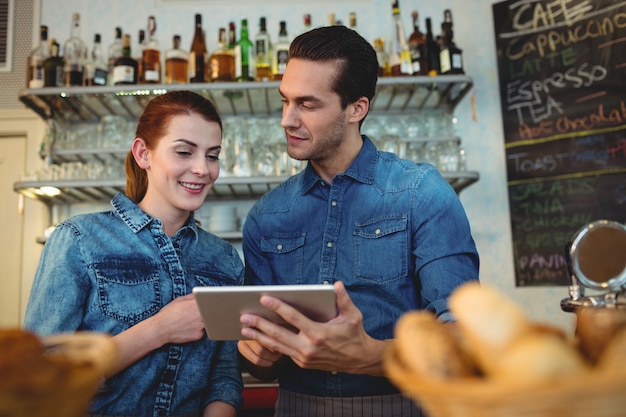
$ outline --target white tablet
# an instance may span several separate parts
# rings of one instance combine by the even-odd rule
[[[260,296],[265,295],[270,295],[289,304],[311,319],[320,322],[325,322],[336,316],[336,296],[334,286],[326,284],[314,284],[310,285],[279,285],[194,287],[193,293],[204,322],[208,337],[213,340],[237,340],[242,339],[240,317],[244,313],[252,313],[263,317],[276,323],[288,326],[280,316],[260,304]]]

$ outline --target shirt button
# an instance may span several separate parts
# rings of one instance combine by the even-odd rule
[[[376,229],[375,232],[376,235],[380,235],[381,234],[381,230],[380,229]]]
[[[323,284],[328,285],[331,283],[327,280],[325,280],[324,279]]]
[[[331,371],[331,373],[334,377],[335,376],[339,373],[336,371]]]
[[[333,247],[333,243],[332,242],[328,242],[327,245],[328,249],[329,248]]]
[[[332,201],[331,204],[333,207],[337,206],[337,202],[336,201]]]
[[[283,245],[279,244],[278,246],[277,244],[277,249],[280,250],[284,249],[283,248]]]

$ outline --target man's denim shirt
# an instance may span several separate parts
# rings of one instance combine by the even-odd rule
[[[86,330],[117,334],[155,314],[175,298],[190,293],[195,286],[241,285],[243,280],[243,264],[235,249],[228,243],[197,227],[191,215],[187,225],[170,238],[162,231],[162,223],[148,215],[126,196],[119,194],[112,199],[113,211],[81,215],[68,219],[57,227],[45,245],[36,274],[26,314],[25,327],[41,335]],[[153,352],[105,382],[89,409],[93,413],[112,415],[178,415],[201,412],[205,405],[214,401],[222,401],[239,408],[242,403],[242,382],[235,342],[214,342],[205,337],[200,341],[183,344],[169,344]]]
[[[459,285],[466,281],[478,279],[479,260],[465,212],[454,190],[432,165],[401,160],[394,154],[378,151],[368,138],[364,136],[364,144],[360,153],[345,173],[335,176],[331,185],[321,179],[310,166],[269,192],[254,205],[245,222],[243,247],[246,264],[246,284],[303,284],[343,282],[352,300],[362,312],[365,329],[369,335],[377,339],[389,339],[393,337],[394,326],[400,315],[409,310],[422,309],[433,311],[441,321],[452,320],[447,305],[447,296]],[[278,379],[282,388],[309,395],[350,397],[388,394],[398,392],[385,378],[369,376],[304,370],[287,360],[287,367]]]

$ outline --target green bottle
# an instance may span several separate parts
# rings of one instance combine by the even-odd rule
[[[254,81],[254,47],[252,42],[249,38],[248,24],[247,19],[243,18],[241,22],[240,38],[235,47],[235,75],[237,81]]]

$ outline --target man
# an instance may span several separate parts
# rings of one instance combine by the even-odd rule
[[[248,214],[244,229],[243,247],[246,264],[245,284],[300,284],[331,283],[336,287],[338,316],[326,323],[313,322],[286,304],[268,296],[261,298],[264,305],[277,312],[298,329],[297,334],[252,314],[242,314],[242,334],[250,340],[240,341],[238,347],[251,374],[264,379],[278,378],[280,387],[276,410],[278,416],[350,415],[355,416],[420,416],[419,410],[384,377],[383,355],[392,338],[395,321],[407,310],[424,309],[434,312],[440,320],[451,321],[446,298],[460,284],[478,277],[478,257],[464,210],[452,188],[431,165],[401,160],[394,154],[379,152],[368,138],[359,133],[376,88],[378,65],[375,52],[370,44],[354,31],[342,26],[315,28],[297,37],[291,44],[290,57],[280,85],[283,102],[282,126],[285,130],[289,156],[308,161],[307,168],[263,196]]]

